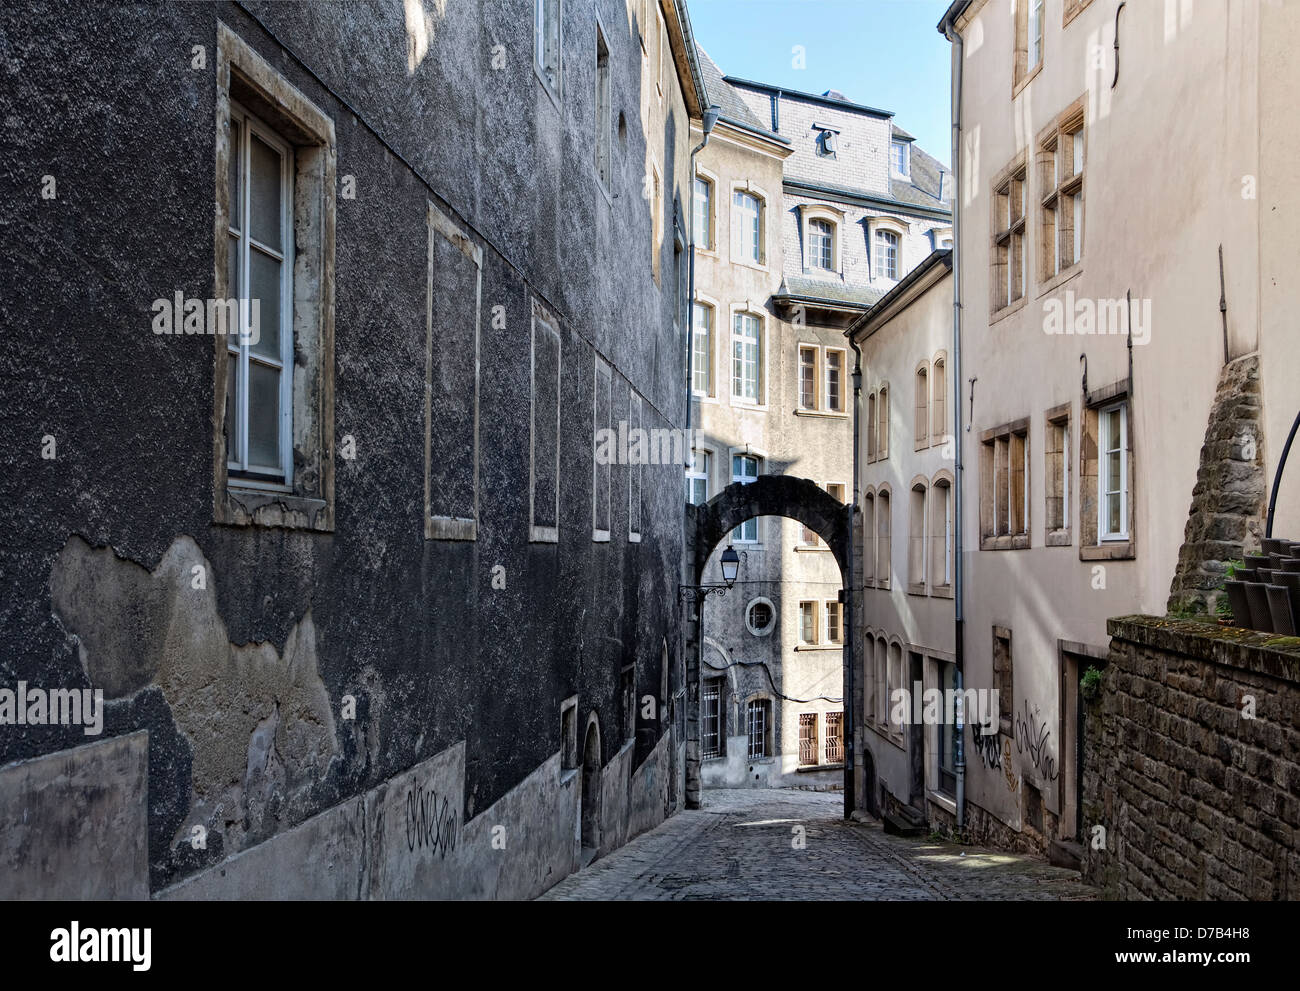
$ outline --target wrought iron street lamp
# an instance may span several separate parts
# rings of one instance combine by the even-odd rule
[[[679,593],[684,601],[702,601],[710,595],[723,596],[734,584],[738,576],[740,557],[731,544],[721,554],[720,562],[724,583],[679,586]]]

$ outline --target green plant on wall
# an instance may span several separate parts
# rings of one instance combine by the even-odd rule
[[[1235,559],[1227,562],[1223,579],[1216,587],[1217,593],[1215,607],[1216,615],[1222,617],[1231,617],[1230,603],[1227,595],[1225,586],[1227,581],[1234,580],[1237,573],[1244,565],[1244,561]]]
[[[1102,681],[1102,673],[1096,666],[1090,665],[1086,670],[1080,681],[1081,692],[1086,700],[1092,701],[1099,695]]]

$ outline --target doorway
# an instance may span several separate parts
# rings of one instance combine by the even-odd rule
[[[581,866],[585,867],[595,859],[599,850],[600,842],[601,768],[601,748],[598,724],[593,714],[589,721],[585,738],[583,756],[581,802]]]

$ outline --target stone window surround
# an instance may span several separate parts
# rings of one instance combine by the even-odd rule
[[[889,399],[890,389],[888,380],[882,382],[868,394],[868,402],[874,406],[874,424],[868,416],[868,448],[866,463],[872,463],[889,460]]]
[[[1084,398],[1079,433],[1079,496],[1078,500],[1080,525],[1079,560],[1130,560],[1136,558],[1135,507],[1135,487],[1138,481],[1135,470],[1134,419],[1129,401],[1127,379],[1089,392]],[[1129,406],[1126,419],[1127,473],[1127,540],[1099,542],[1097,536],[1099,528],[1099,463],[1097,449],[1099,412],[1103,408],[1123,401]]]
[[[1082,270],[1083,238],[1081,233],[1079,257],[1069,265],[1052,274],[1047,268],[1053,247],[1047,239],[1046,221],[1049,210],[1055,211],[1054,235],[1058,240],[1063,236],[1061,204],[1062,197],[1077,194],[1083,199],[1085,215],[1087,199],[1084,190],[1088,157],[1086,116],[1087,93],[1079,97],[1039,132],[1035,140],[1037,171],[1038,201],[1036,205],[1039,218],[1035,248],[1039,256],[1037,269],[1038,297],[1072,278]],[[1084,145],[1082,166],[1077,176],[1062,177],[1060,161],[1064,137],[1075,133]],[[1055,182],[1049,190],[1047,183],[1049,162],[1053,164]],[[1056,200],[1050,208],[1046,203],[1049,199]],[[1070,220],[1072,232],[1073,216]]]
[[[1014,7],[1012,76],[1012,96],[1013,100],[1041,71],[1046,60],[1046,4],[1045,0],[1043,6],[1043,15],[1039,27],[1042,37],[1039,61],[1031,69],[1028,65],[1029,46],[1028,31],[1028,17],[1029,5],[1035,0],[1016,0]]]
[[[1032,513],[1026,510],[1023,533],[996,534],[995,501],[996,478],[990,475],[996,468],[983,455],[983,449],[1002,439],[1007,439],[1010,452],[1010,437],[1021,435],[1025,449],[1024,487],[1031,492],[1030,418],[1023,418],[983,431],[980,438],[981,446],[979,501],[980,536],[980,551],[991,550],[1025,549],[1031,547]],[[1010,464],[1008,464],[1008,501],[1012,493]],[[1032,510],[1032,499],[1025,499],[1025,503]],[[1008,527],[1011,519],[1011,508],[1008,504]],[[990,532],[990,522],[994,529]]]
[[[904,257],[904,251],[910,227],[907,222],[893,217],[872,215],[863,218],[867,231],[867,255],[869,279],[872,283],[883,283],[891,286],[897,284],[906,272]],[[879,271],[876,256],[876,234],[881,231],[888,231],[898,236],[896,264],[896,278],[890,278]]]
[[[749,180],[733,180],[728,186],[728,226],[729,262],[735,264],[765,272],[769,271],[769,261],[771,254],[768,243],[770,228],[768,215],[771,199],[766,190]],[[734,197],[736,192],[746,192],[758,200],[760,260],[756,263],[747,257],[734,257],[735,235],[733,228],[739,221],[738,211],[734,209]]]
[[[529,505],[530,542],[557,543],[559,539],[558,523],[560,518],[559,483],[561,476],[561,461],[560,456],[563,350],[558,320],[535,296],[532,301],[531,329],[530,386],[530,405],[534,407],[530,419],[530,452]],[[536,518],[534,505],[536,470],[535,460],[536,420],[536,370],[535,365],[536,345],[539,323],[543,332],[554,335],[557,352],[557,400],[555,413],[556,439],[554,519],[556,526],[538,526],[533,522]]]
[[[892,589],[893,574],[892,563],[893,509],[892,486],[888,483],[883,483],[875,488],[875,531],[873,535],[875,552],[875,564],[873,570],[873,587],[882,590]],[[888,522],[888,532],[882,536],[880,529],[882,522]],[[882,498],[888,509],[888,517],[882,512]],[[881,565],[882,559],[887,573],[886,577],[881,577],[882,570]]]
[[[803,203],[796,206],[800,226],[804,274],[814,276],[843,276],[843,267],[842,234],[845,222],[845,212],[822,202],[817,204]],[[820,220],[830,224],[832,239],[832,264],[830,270],[810,265],[810,226],[812,220]]]
[[[592,533],[593,542],[610,542],[613,525],[612,484],[612,465],[599,465],[595,458],[593,446]],[[611,428],[614,415],[613,388],[613,373],[610,365],[597,355],[593,363],[593,438],[596,431],[602,428]],[[598,419],[599,399],[602,382],[609,395],[609,422],[601,424]],[[605,528],[599,527],[600,518],[598,512],[602,483],[600,472],[603,467],[606,471],[604,498],[606,503]]]
[[[664,245],[664,227],[663,223],[664,201],[663,193],[664,185],[660,168],[656,157],[649,155],[647,177],[649,182],[651,221],[650,249],[651,253],[651,273],[657,287],[662,283],[662,272],[661,255]]]
[[[914,391],[914,451],[921,451],[931,446],[932,440],[930,431],[931,423],[931,393],[930,362],[926,357],[918,361],[913,373]],[[924,436],[919,432],[924,429]],[[924,395],[920,394],[924,388]]]
[[[1010,628],[994,624],[991,628],[992,634],[990,664],[992,687],[998,691],[999,709],[999,733],[1014,741],[1014,659],[1013,634]],[[997,663],[997,643],[1000,640],[1006,643],[1006,665],[999,671]]]
[[[237,99],[278,131],[294,147],[293,218],[294,294],[292,316],[294,371],[292,437],[294,470],[290,489],[246,486],[228,480],[224,432],[227,362],[224,335],[214,335],[213,454],[214,523],[334,531],[334,293],[337,142],[333,120],[224,23],[217,21],[215,127],[214,298],[229,298],[228,252],[230,143],[228,126],[233,85]]]
[[[728,308],[728,325],[727,376],[729,401],[731,406],[747,410],[764,411],[768,410],[768,396],[770,337],[768,322],[769,315],[761,305],[753,301],[732,302]],[[740,314],[756,317],[758,321],[760,339],[758,353],[758,383],[759,401],[755,403],[734,395],[734,371],[732,367],[734,352],[735,317]],[[715,309],[715,336],[717,322]]]
[[[1093,0],[1064,0],[1063,6],[1062,23],[1062,28],[1069,25],[1075,17],[1091,4]]]
[[[642,527],[644,523],[643,486],[644,464],[628,464],[629,531],[628,536],[629,543],[639,543],[642,539]],[[628,430],[643,428],[644,402],[640,394],[629,385]],[[635,521],[637,527],[633,527],[633,507],[635,503],[636,508]]]
[[[717,452],[712,448],[701,445],[693,448],[693,464],[686,466],[686,478],[702,477],[705,481],[706,501],[710,498],[714,488],[713,481],[707,465],[717,463]],[[702,467],[700,456],[704,458]]]
[[[1064,425],[1064,450],[1060,454],[1065,486],[1062,495],[1064,502],[1064,512],[1063,527],[1047,530],[1048,518],[1046,510],[1044,516],[1044,546],[1070,546],[1073,542],[1072,515],[1077,503],[1072,492],[1075,475],[1071,453],[1071,445],[1074,439],[1072,403],[1068,402],[1047,410],[1044,415],[1044,499],[1052,489],[1048,475],[1052,470],[1052,455],[1058,452],[1049,452],[1046,440],[1056,426]]]
[[[929,543],[928,595],[939,598],[952,598],[954,594],[952,581],[955,564],[955,504],[953,500],[955,482],[953,473],[947,469],[940,469],[929,481],[930,508],[928,516],[930,528]],[[947,562],[944,561],[944,549],[943,534],[938,531],[943,521],[939,515],[945,504],[933,497],[936,490],[947,488],[948,531]],[[934,576],[944,573],[946,563],[948,582],[936,582]]]
[[[579,766],[578,759],[577,726],[577,709],[579,696],[575,694],[562,701],[560,706],[561,712],[560,730],[561,734],[561,767],[568,775],[576,775]]]
[[[1028,197],[1023,187],[1027,179],[1027,151],[1023,149],[1008,164],[994,176],[990,184],[990,322],[998,321],[1023,307],[1027,299],[1025,274],[1027,261],[1027,217]],[[1002,294],[1007,280],[1005,265],[1011,263],[1015,235],[1020,237],[1020,262],[1021,286],[1020,295],[1004,303]],[[1006,225],[1000,216],[1001,197],[1005,186],[1009,195],[1012,182],[1020,182],[1021,200],[1024,206],[1020,216]],[[1005,264],[998,260],[999,246],[1005,237],[1007,241],[1008,260]]]
[[[564,59],[563,55],[564,41],[562,0],[542,0],[548,5],[552,3],[556,19],[555,29],[556,63],[556,81],[553,85],[546,77],[543,69],[539,64],[538,58],[541,48],[540,33],[543,27],[537,18],[538,6],[534,3],[534,41],[532,59],[533,72],[557,110],[561,108],[561,102],[563,91],[563,69]]]
[[[799,372],[796,378],[796,394],[793,414],[804,416],[822,416],[838,418],[848,418],[847,386],[849,379],[847,349],[838,346],[821,344],[814,341],[799,341],[796,348],[800,359]],[[826,383],[829,367],[826,356],[831,350],[841,355],[841,410],[829,409],[825,404],[827,392]],[[801,405],[802,399],[802,352],[806,349],[815,351],[814,369],[816,394],[813,408],[805,408]]]
[[[947,436],[949,402],[948,397],[947,354],[945,349],[941,349],[932,356],[929,378],[931,391],[930,442],[931,447],[945,443]],[[942,368],[944,377],[942,388],[937,383],[936,368]]]
[[[941,760],[940,745],[942,724],[929,724],[924,727],[923,744],[925,753],[924,770],[924,782],[927,799],[937,803],[955,813],[955,796],[939,791]],[[922,690],[943,689],[942,670],[945,664],[955,664],[955,652],[929,647],[909,646],[909,650],[922,656]]]
[[[756,763],[770,763],[774,761],[777,745],[774,713],[775,707],[771,696],[764,692],[754,692],[739,701],[739,711],[744,713],[745,719],[744,723],[747,741],[746,750],[746,760]],[[764,754],[760,757],[749,756],[748,740],[749,736],[749,706],[754,703],[766,703],[766,710],[764,722]]]
[[[861,492],[862,504],[861,519],[862,572],[863,589],[876,588],[875,577],[875,486],[865,486]],[[867,573],[867,563],[871,565],[870,574]]]
[[[710,309],[712,319],[709,336],[710,368],[710,392],[706,394],[695,390],[692,381],[692,397],[697,402],[715,404],[719,403],[719,389],[717,376],[719,323],[718,317],[721,307],[716,299],[697,290],[695,296],[695,303]],[[692,336],[694,333],[694,314],[692,310]]]
[[[473,541],[477,539],[477,527],[479,512],[479,484],[480,322],[483,258],[482,248],[430,201],[427,205],[428,239],[427,274],[428,295],[426,317],[425,422],[424,529],[426,539]],[[434,239],[437,235],[444,237],[477,267],[474,313],[474,395],[472,400],[474,413],[472,463],[474,502],[474,514],[471,518],[438,516],[432,514],[432,452],[431,439],[434,428],[432,410],[434,371],[434,347],[433,304],[434,282]]]
[[[905,590],[908,595],[925,596],[928,590],[929,578],[929,568],[927,540],[927,527],[930,510],[929,490],[930,486],[929,479],[923,475],[917,475],[910,482],[908,488],[909,501],[908,562],[908,572]],[[919,562],[920,578],[913,572],[914,556],[913,541],[920,541]],[[920,501],[919,514],[917,513],[916,498],[919,494]]]
[[[744,620],[746,628],[750,634],[756,637],[767,637],[775,630],[777,623],[777,610],[775,604],[769,599],[763,596],[757,596],[749,601],[745,606]],[[766,627],[756,627],[752,620],[752,611],[756,605],[766,605],[770,611],[770,620]]]
[[[614,109],[612,66],[612,55],[609,45],[609,35],[597,9],[594,16],[597,42],[597,57],[594,66],[596,71],[595,130],[594,169],[598,186],[607,205],[611,207],[613,202],[612,190],[614,174],[615,134],[616,120]],[[599,60],[603,49],[605,67],[603,77]],[[602,115],[607,115],[607,120],[602,121]],[[602,163],[605,168],[602,176]]]
[[[710,184],[710,193],[708,207],[710,240],[708,244],[695,243],[696,254],[702,254],[717,258],[719,253],[719,243],[718,232],[721,207],[717,193],[721,184],[717,175],[704,167],[697,165],[695,175]],[[694,187],[692,184],[691,195],[692,223],[694,223],[695,197]],[[698,239],[700,231],[692,230],[692,236]]]

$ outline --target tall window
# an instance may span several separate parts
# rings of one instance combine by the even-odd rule
[[[697,174],[694,180],[694,235],[696,246],[707,251],[713,247],[712,208],[713,182]]]
[[[560,34],[561,0],[535,0],[535,62],[536,70],[550,90],[558,97],[560,92],[561,80]]]
[[[230,177],[229,277],[231,296],[240,298],[239,333],[227,333],[226,445],[228,478],[283,486],[292,482],[292,388],[293,346],[292,323],[292,199],[293,149],[264,123],[231,102]]]
[[[814,644],[818,643],[817,603],[812,601],[801,601],[799,605],[799,615],[800,619],[799,632],[800,642],[804,644]]]
[[[952,552],[953,538],[952,493],[951,483],[945,478],[937,478],[931,489],[931,535],[932,549],[930,569],[931,584],[940,588],[950,586],[952,582]]]
[[[800,408],[806,410],[816,410],[818,402],[817,378],[818,350],[815,346],[799,346],[799,386],[800,390],[799,397]]]
[[[763,379],[762,370],[762,325],[758,316],[747,313],[736,313],[734,318],[733,337],[732,399],[747,403],[758,404],[762,402]]]
[[[825,361],[826,379],[825,386],[826,410],[832,412],[844,412],[845,408],[843,365],[845,353],[841,350],[827,348],[825,352]]]
[[[1043,32],[1043,14],[1044,0],[1028,0],[1028,68],[1032,71],[1042,60]]]
[[[1040,233],[1040,278],[1048,279],[1078,263],[1082,259],[1084,150],[1083,107],[1076,105],[1068,110],[1041,140],[1038,160],[1042,201]]]
[[[611,465],[593,457],[593,540],[606,541],[610,540],[611,494]],[[610,366],[598,358],[595,362],[594,381],[592,438],[597,437],[599,430],[612,428],[612,376]]]
[[[885,459],[889,458],[890,422],[889,391],[888,386],[882,385],[878,394],[877,425],[876,452],[879,459]]]
[[[656,282],[660,281],[662,247],[663,241],[663,207],[662,182],[657,167],[651,166],[651,201],[650,205],[652,213],[651,265],[652,275]]]
[[[694,465],[688,468],[686,475],[686,497],[688,502],[694,505],[702,504],[708,500],[708,485],[711,456],[708,452],[695,451],[694,456]]]
[[[862,525],[862,566],[864,583],[869,586],[874,584],[875,574],[876,545],[875,534],[875,492],[868,491],[863,494]]]
[[[759,469],[759,459],[751,456],[734,455],[732,459],[732,467],[733,471],[732,482],[740,482],[746,484],[756,481]],[[758,518],[752,518],[743,523],[733,531],[734,542],[756,543],[758,539]]]
[[[732,224],[732,252],[735,259],[761,265],[763,261],[762,244],[762,202],[757,196],[744,191],[736,190],[733,197]]]
[[[905,177],[909,176],[909,143],[899,140],[892,140],[891,145],[891,170],[897,175]]]
[[[992,283],[994,288],[993,309],[997,310],[1023,297],[1025,291],[1024,278],[1025,253],[1024,248],[1025,220],[1025,168],[1023,164],[1011,171],[995,189],[994,199],[995,211],[995,249],[992,255],[994,272]]]
[[[1018,88],[1040,65],[1043,58],[1044,0],[1017,0],[1015,7],[1013,88]]]
[[[842,763],[844,758],[843,720],[843,712],[827,712],[825,716],[825,761],[829,764]]]
[[[927,446],[930,415],[930,392],[928,370],[924,361],[915,373],[915,415],[914,419],[915,439],[915,446],[919,449]]]
[[[889,490],[882,490],[877,493],[876,504],[877,528],[876,557],[876,579],[878,587],[889,588],[891,572],[891,503]]]
[[[957,732],[955,706],[953,706],[953,721],[942,723],[939,727],[938,766],[938,782],[940,791],[949,795],[956,795],[956,778],[955,769]],[[956,692],[956,665],[951,662],[942,662],[940,666],[940,676],[945,698],[950,697],[949,692]],[[945,716],[948,709],[945,705]]]
[[[892,280],[898,280],[898,258],[899,236],[894,232],[882,229],[875,232],[875,270],[877,278]]]
[[[707,304],[697,302],[694,306],[692,372],[694,393],[703,396],[714,396],[713,366],[714,309]]]
[[[769,739],[771,704],[770,699],[751,700],[747,705],[747,713],[748,758],[752,760],[769,757],[770,752],[770,743]]]
[[[701,755],[703,759],[710,759],[722,756],[725,744],[725,735],[723,713],[723,679],[708,679],[703,686],[701,697]]]
[[[1049,534],[1068,530],[1070,517],[1069,495],[1070,487],[1070,454],[1069,413],[1049,420],[1046,427],[1046,446],[1044,459],[1046,502],[1046,516],[1045,525]]]
[[[833,247],[834,243],[834,229],[832,224],[826,220],[814,219],[808,222],[808,247],[809,267],[831,271],[834,267]]]
[[[932,426],[931,434],[933,442],[943,443],[947,435],[946,398],[946,360],[942,357],[936,357],[933,363],[932,380],[931,386]]]
[[[1122,403],[1099,410],[1099,446],[1100,464],[1099,519],[1098,532],[1101,540],[1128,540],[1127,405]]]
[[[871,392],[868,397],[867,404],[867,456],[868,462],[875,461],[878,455],[877,444],[878,403],[876,392]]]
[[[594,143],[596,169],[601,184],[608,192],[611,180],[611,155],[613,126],[611,76],[609,51],[603,34],[598,25],[596,41],[596,139]]]
[[[981,452],[981,480],[980,497],[982,550],[1028,547],[1030,513],[1029,500],[1029,436],[1027,422],[1022,420],[986,435]]]
[[[844,413],[846,408],[844,382],[845,353],[843,349],[808,344],[799,346],[799,409],[810,412]]]
[[[819,752],[818,741],[818,716],[816,712],[799,714],[799,765],[804,766],[817,765]]]
[[[843,644],[842,604],[837,600],[827,600],[824,604],[824,628],[825,642],[829,644]]]
[[[925,525],[927,506],[927,490],[924,484],[918,483],[911,489],[911,502],[909,518],[909,571],[908,576],[909,590],[924,592],[927,580],[926,568]]]

